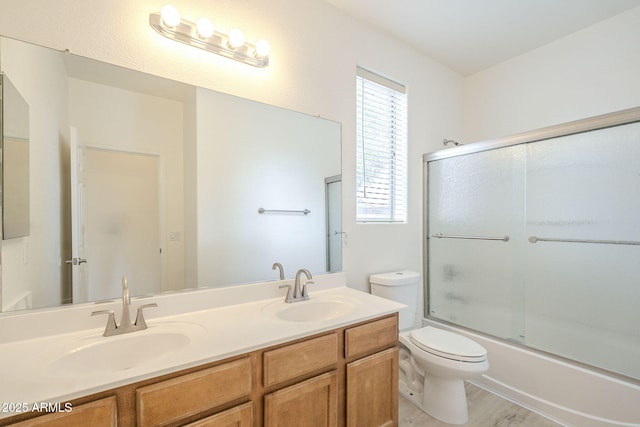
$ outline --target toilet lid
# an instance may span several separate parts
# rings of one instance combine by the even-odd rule
[[[410,332],[411,341],[417,346],[426,351],[438,356],[450,359],[471,362],[480,362],[486,360],[486,349],[477,343],[461,335],[450,332],[429,326],[423,328],[414,330]]]

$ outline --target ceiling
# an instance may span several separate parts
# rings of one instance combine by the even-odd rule
[[[553,41],[635,7],[640,7],[640,0],[324,0],[345,12],[407,43],[430,57],[463,75],[467,76]]]

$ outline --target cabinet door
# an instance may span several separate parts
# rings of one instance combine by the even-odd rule
[[[333,371],[266,395],[264,399],[265,405],[265,427],[287,427],[294,426],[317,427],[332,427],[337,426],[338,416],[337,387],[337,373]]]
[[[398,426],[398,348],[392,348],[356,361],[347,365],[347,427],[359,427]]]
[[[53,413],[11,425],[16,427],[21,426],[56,427],[79,426],[100,426],[109,427],[117,425],[117,408],[116,397],[110,397],[75,406],[69,412]]]

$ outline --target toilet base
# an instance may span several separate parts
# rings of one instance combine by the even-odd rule
[[[410,398],[420,409],[436,419],[451,424],[465,424],[468,420],[467,402],[464,381],[480,376],[488,370],[489,363],[486,357],[475,362],[465,362],[438,356],[416,346],[413,342],[409,331],[400,333],[399,338],[401,346],[399,367],[400,372],[399,379],[412,394]]]
[[[409,400],[424,412],[433,417],[441,421],[452,424],[465,424],[468,420],[467,402],[463,380],[446,380],[435,377],[431,377],[427,376],[425,380],[425,386],[422,393],[412,390],[401,378],[399,386],[399,393]]]
[[[413,391],[402,381],[400,381],[399,386],[399,394],[409,400],[418,407],[424,412],[426,412],[422,407],[422,398],[423,394]]]
[[[442,421],[452,424],[465,424],[468,420],[467,402],[464,385],[464,381],[460,379],[446,379],[430,376],[426,376],[423,398],[423,407],[425,412]]]

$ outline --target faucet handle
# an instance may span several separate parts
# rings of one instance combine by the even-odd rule
[[[279,285],[279,289],[286,288],[288,288],[287,293],[285,298],[285,302],[288,303],[292,302],[292,288],[290,284]]]
[[[307,287],[307,285],[314,284],[314,282],[309,280],[309,281],[304,282],[302,286],[302,290],[301,294],[302,298],[307,299],[309,298]]]
[[[145,308],[154,307],[158,307],[157,303],[148,303],[150,304],[145,304],[138,307],[137,310],[136,320],[135,321],[134,326],[136,326],[138,330],[143,330],[147,328],[147,325],[144,318],[143,311]]]
[[[108,315],[108,319],[106,327],[103,336],[109,336],[114,334],[117,329],[114,312],[113,310],[101,310],[97,311],[91,312],[91,316],[106,314]]]

